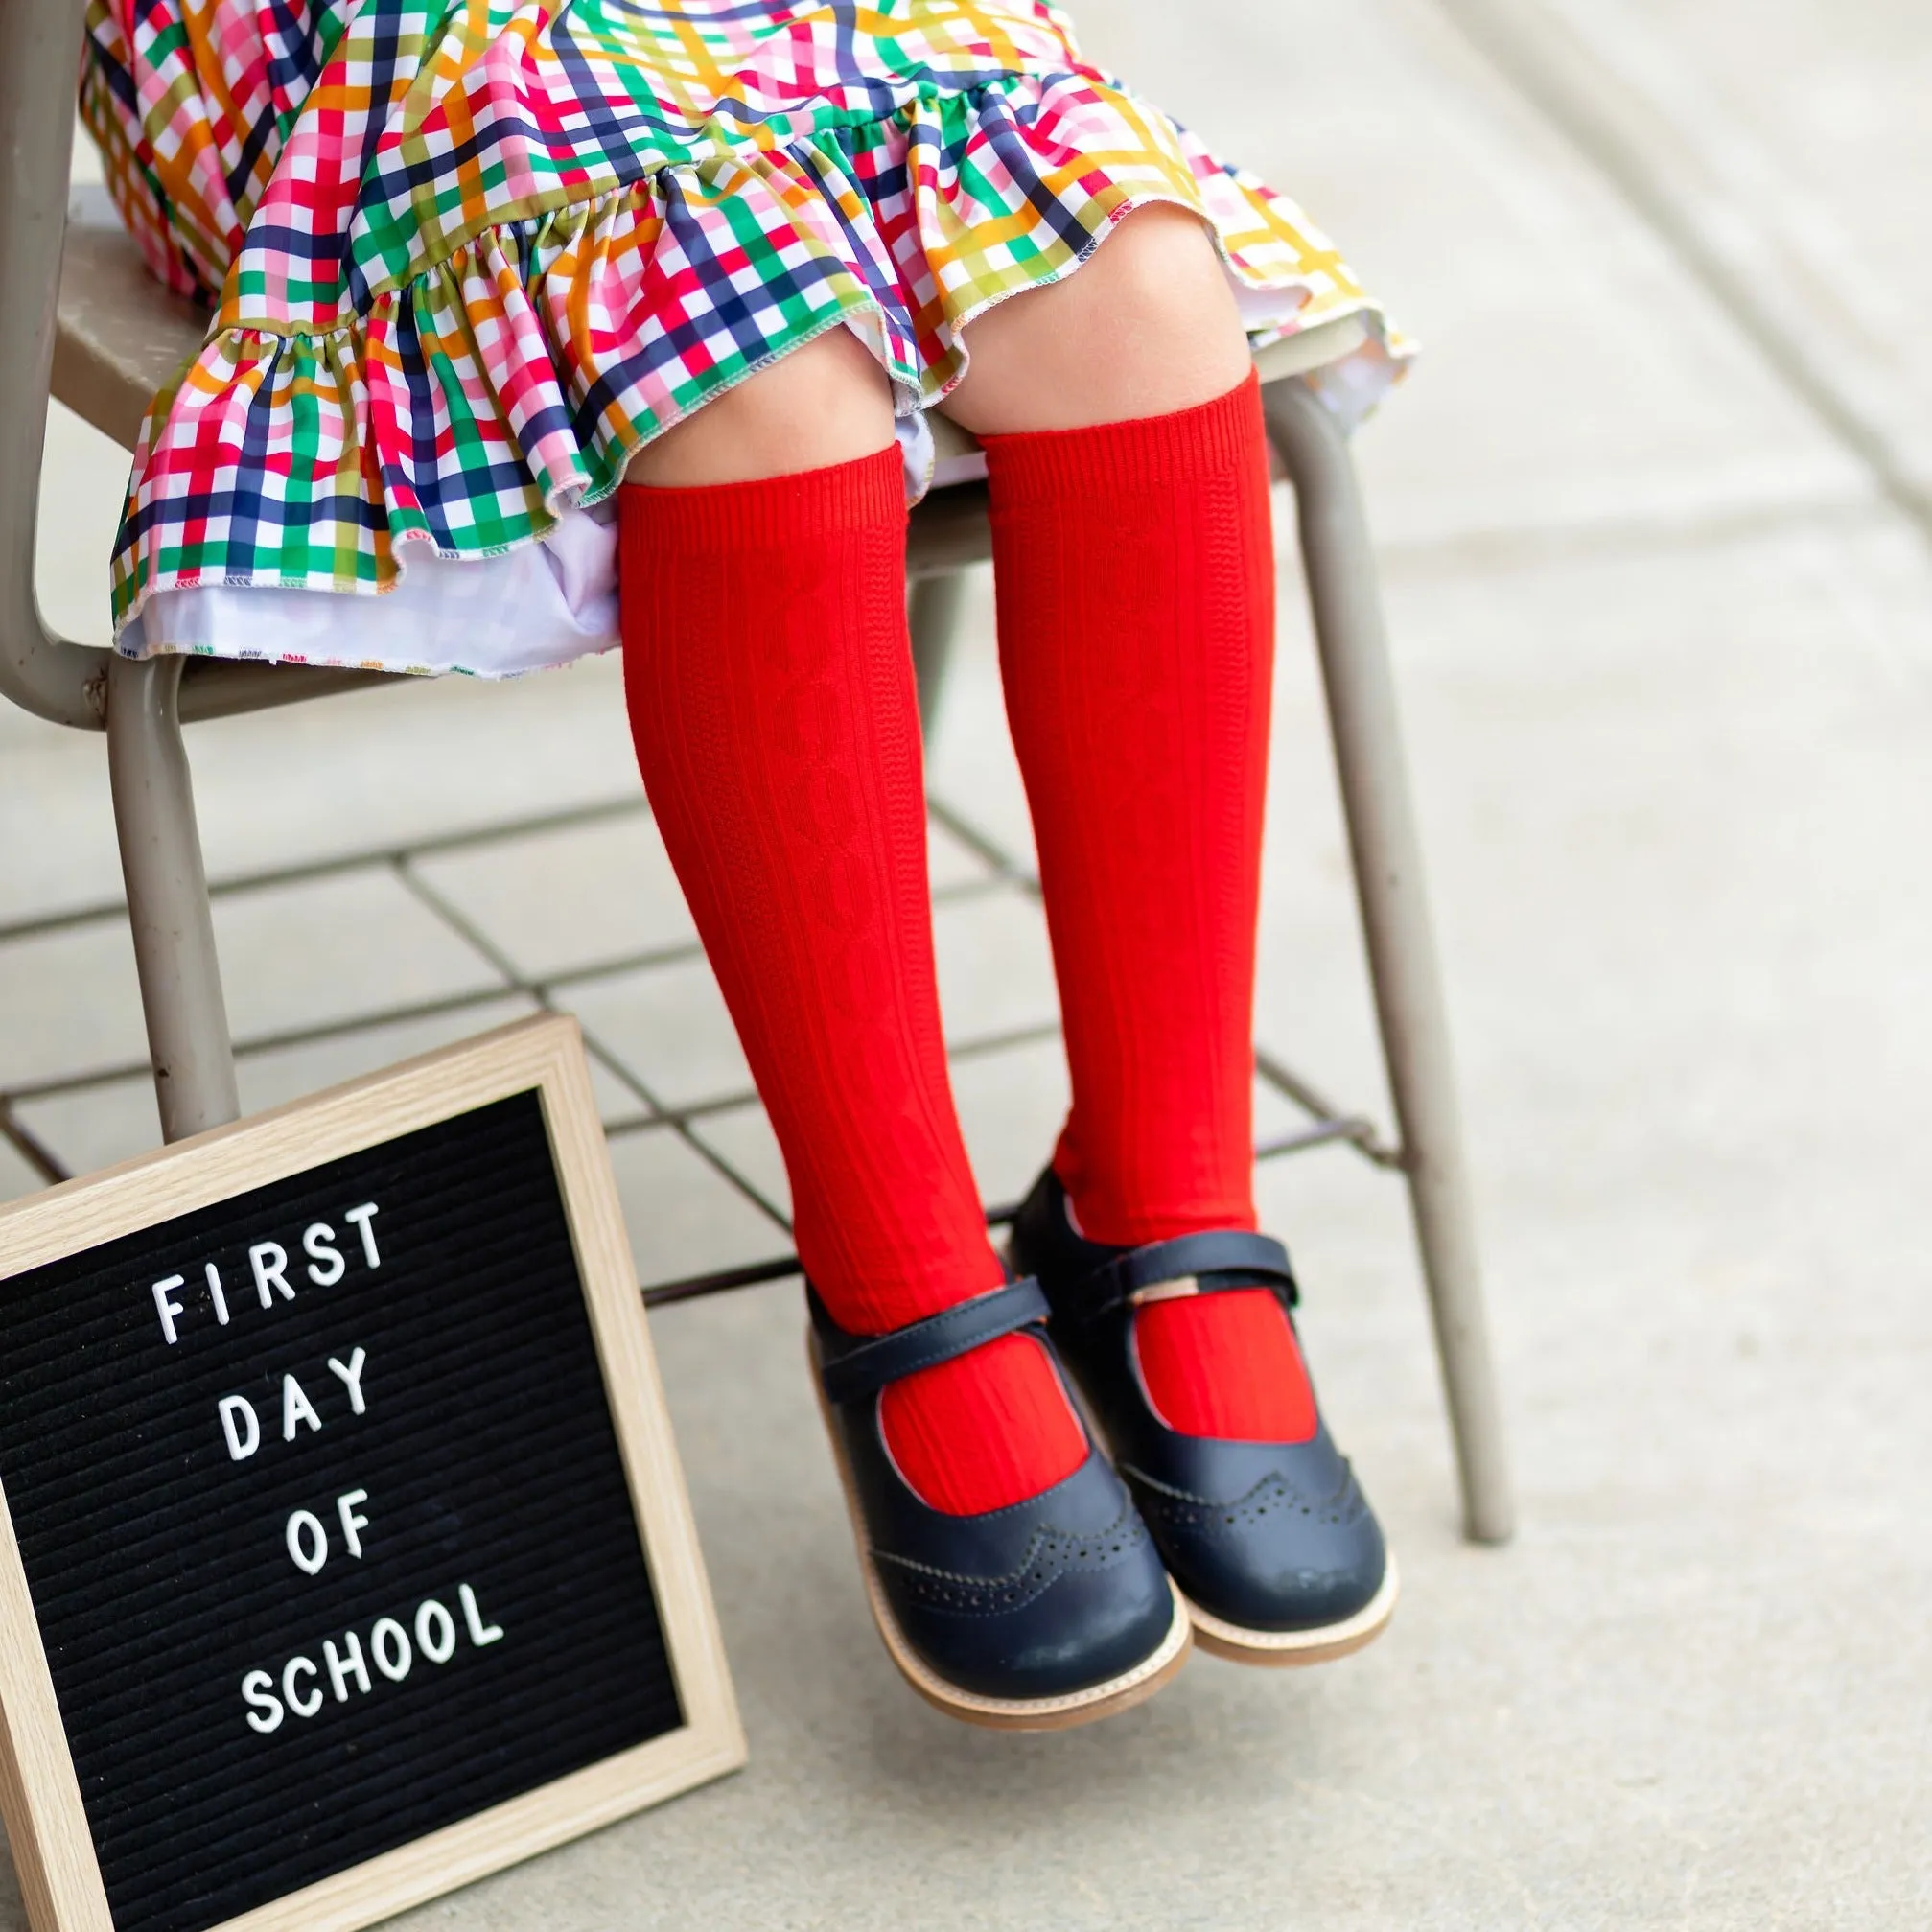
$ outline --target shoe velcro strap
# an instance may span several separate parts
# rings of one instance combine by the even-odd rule
[[[1089,1321],[1123,1304],[1144,1290],[1185,1278],[1195,1278],[1204,1293],[1260,1285],[1271,1286],[1292,1308],[1299,1297],[1286,1246],[1270,1237],[1241,1230],[1220,1230],[1181,1236],[1130,1250],[1101,1267],[1062,1295],[1059,1312]]]
[[[1019,1328],[1045,1323],[1051,1311],[1037,1281],[1029,1277],[958,1304],[937,1315],[875,1338],[868,1338],[820,1366],[824,1392],[833,1404],[842,1406],[873,1396],[888,1385],[919,1370],[955,1358]]]

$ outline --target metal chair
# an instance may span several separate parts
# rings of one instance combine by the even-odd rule
[[[49,394],[128,448],[151,397],[201,342],[205,318],[151,282],[98,190],[69,201],[69,174],[81,6],[67,1],[0,9],[0,695],[60,725],[107,732],[111,787],[160,1118],[169,1141],[230,1121],[241,1111],[182,728],[188,722],[331,694],[382,680],[373,675],[171,657],[137,663],[54,638],[41,620],[33,585],[38,482]],[[1376,567],[1347,443],[1337,421],[1301,378],[1360,347],[1364,325],[1343,318],[1271,346],[1258,358],[1270,436],[1296,494],[1300,541],[1400,1145],[1387,1147],[1364,1120],[1341,1113],[1287,1069],[1267,1061],[1262,1071],[1312,1116],[1312,1128],[1263,1150],[1265,1154],[1339,1140],[1407,1177],[1455,1441],[1467,1535],[1493,1544],[1511,1535],[1513,1515],[1439,982],[1389,669]],[[933,704],[960,606],[961,570],[990,555],[983,482],[935,490],[913,515],[909,543],[910,615],[922,708]],[[785,1262],[646,1290],[651,1301],[680,1299],[796,1269]],[[972,448],[963,432],[936,423],[943,455]]]

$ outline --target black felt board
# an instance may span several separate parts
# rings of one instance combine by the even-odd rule
[[[0,1469],[117,1932],[197,1932],[678,1727],[683,1722],[609,1412],[538,1096],[531,1091],[0,1284]],[[416,1654],[403,1682],[388,1682],[370,1654],[372,1625],[392,1617],[410,1637],[425,1598],[447,1606],[457,1641],[446,1664]],[[322,1692],[322,1709],[262,1735],[248,1726],[244,1675],[268,1671],[279,1702],[284,1665],[299,1653],[318,1666],[295,1693]],[[355,1630],[372,1688],[337,1702],[322,1644]],[[293,1298],[261,1308],[247,1249],[268,1240],[287,1249]],[[330,1536],[327,1564],[311,1577],[289,1555],[286,1525],[295,1509],[313,1511]],[[260,1449],[235,1461],[217,1407],[229,1394],[249,1398],[260,1419]],[[331,1226],[345,1270],[333,1286],[312,1282],[301,1236],[315,1222]],[[284,1374],[293,1374],[322,1425],[284,1440]],[[345,1549],[337,1498],[365,1489],[361,1559]],[[151,1284],[178,1272],[176,1343],[166,1342]],[[379,1265],[371,1269],[345,1210],[372,1200]],[[362,1416],[328,1359],[349,1364],[362,1347]],[[467,1582],[495,1642],[474,1643],[457,1590]],[[231,1321],[218,1324],[202,1267],[219,1266]]]

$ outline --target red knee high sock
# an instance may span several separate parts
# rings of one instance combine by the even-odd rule
[[[930,922],[920,746],[904,608],[904,500],[899,455],[893,449],[862,461],[758,483],[621,492],[621,605],[627,704],[647,792],[788,1165],[800,1257],[834,1319],[850,1332],[878,1333],[940,1311],[1002,1280],[954,1114],[937,1004]],[[1017,1335],[894,1385],[883,1399],[887,1442],[908,1480],[934,1507],[966,1515],[1016,1501],[1069,1475],[1085,1455],[1084,1439],[1041,1348]]]
[[[1252,1001],[1273,634],[1273,570],[1266,440],[1253,380],[1218,401],[1171,415],[1089,429],[988,438],[1000,652],[1009,715],[1034,819],[1064,1021],[1074,1104],[1054,1160],[1083,1232],[1094,1241],[1131,1245],[1210,1228],[1252,1227]],[[1183,1432],[1263,1440],[1301,1440],[1314,1431],[1314,1403],[1290,1325],[1270,1294],[1261,1290],[1150,1304],[1135,1321],[1143,1375],[1158,1411]]]

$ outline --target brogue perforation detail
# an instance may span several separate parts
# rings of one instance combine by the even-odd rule
[[[1001,1577],[984,1578],[944,1571],[874,1548],[873,1561],[919,1606],[970,1616],[993,1616],[1019,1610],[1069,1573],[1100,1571],[1125,1559],[1147,1540],[1148,1531],[1131,1506],[1105,1530],[1082,1535],[1046,1528],[1036,1531],[1022,1564]]]
[[[1290,1513],[1334,1527],[1354,1524],[1367,1512],[1366,1501],[1351,1472],[1346,1473],[1342,1487],[1326,1500],[1308,1496],[1277,1472],[1270,1472],[1241,1499],[1221,1503],[1175,1490],[1152,1480],[1140,1471],[1123,1465],[1122,1473],[1132,1484],[1143,1514],[1176,1531],[1211,1536],[1225,1536],[1245,1530],[1267,1518]]]

